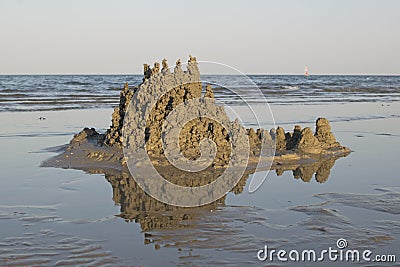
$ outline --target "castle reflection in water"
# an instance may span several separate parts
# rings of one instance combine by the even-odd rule
[[[123,171],[114,171],[108,170],[104,172],[106,180],[111,184],[113,191],[113,201],[120,206],[120,213],[118,216],[124,219],[128,222],[134,222],[139,224],[143,232],[148,232],[156,230],[177,228],[187,228],[196,226],[196,220],[204,219],[205,214],[218,210],[225,205],[225,196],[207,205],[195,208],[189,208],[172,206],[161,202],[150,196],[140,188],[129,172]],[[279,166],[279,165],[272,167],[278,176],[282,175],[286,171],[291,171],[295,179],[300,179],[305,182],[310,182],[314,176],[317,183],[323,183],[327,181],[329,177],[331,169],[338,158],[333,157],[328,159],[303,165]],[[242,177],[231,192],[235,194],[241,194],[252,171],[246,171]],[[185,184],[184,180],[179,178],[179,176],[172,173],[168,179],[179,184]],[[200,184],[205,184],[214,180],[212,177],[202,176]],[[145,233],[145,242],[148,242],[149,233]],[[193,181],[187,181],[188,186],[193,186]],[[179,179],[179,182],[173,180]]]

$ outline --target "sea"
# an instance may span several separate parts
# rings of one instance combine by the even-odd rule
[[[311,76],[281,75],[247,75],[251,83],[252,90],[248,90],[249,84],[247,83],[240,87],[240,82],[244,77],[235,75],[204,75],[200,78],[205,84],[209,83],[214,86],[215,97],[223,103],[240,104],[240,99],[230,87],[245,95],[254,102],[260,101],[259,97],[252,99],[253,89],[259,89],[270,104],[304,104],[327,103],[365,102],[392,102],[400,100],[400,76],[380,76],[320,75]],[[136,86],[142,82],[143,75],[0,75],[0,111],[34,111],[103,108],[109,108],[117,105],[119,100],[119,93],[126,81],[131,86]]]

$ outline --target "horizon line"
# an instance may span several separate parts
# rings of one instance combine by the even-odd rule
[[[143,76],[143,73],[0,73],[0,76],[116,76],[120,75],[127,76],[131,75],[134,76]],[[400,76],[400,73],[317,73],[311,74],[307,77],[314,76]],[[249,73],[245,73],[245,75],[256,76],[305,76],[304,73]],[[218,74],[212,73],[203,73],[201,75],[210,76],[214,75],[217,76],[221,75],[228,76],[236,76],[239,74],[219,73]]]

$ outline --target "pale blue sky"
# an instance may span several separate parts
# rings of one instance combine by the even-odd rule
[[[314,74],[400,74],[400,0],[360,0],[224,1],[159,1],[99,0],[0,0],[0,74],[16,73],[21,74],[44,73],[142,73],[142,63],[152,63],[166,57],[171,64],[178,58],[187,59],[188,54],[194,55],[200,60],[216,61],[233,66],[246,73],[279,74],[301,74],[306,64]]]

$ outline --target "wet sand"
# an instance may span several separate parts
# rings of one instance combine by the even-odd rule
[[[104,265],[111,263],[121,265],[155,265],[165,262],[169,265],[210,265],[221,264],[241,266],[245,264],[257,263],[256,252],[266,244],[274,248],[321,249],[334,245],[338,237],[346,238],[353,248],[370,249],[375,253],[398,254],[400,245],[400,231],[398,207],[400,203],[400,186],[397,173],[398,158],[396,149],[400,136],[400,104],[364,103],[349,104],[272,106],[278,125],[284,125],[288,130],[298,123],[313,127],[315,115],[327,117],[338,140],[355,151],[347,157],[333,162],[328,178],[322,182],[313,177],[306,179],[291,170],[271,172],[259,190],[252,194],[248,193],[248,178],[222,200],[202,208],[192,209],[178,209],[162,204],[147,196],[128,178],[129,174],[116,171],[104,174],[91,174],[72,169],[39,168],[40,163],[63,149],[53,147],[68,143],[72,136],[86,125],[105,130],[109,126],[110,109],[97,110],[15,113],[0,113],[2,124],[0,135],[1,146],[6,153],[1,154],[3,185],[0,189],[0,226],[3,230],[0,237],[0,265],[69,264]]]

